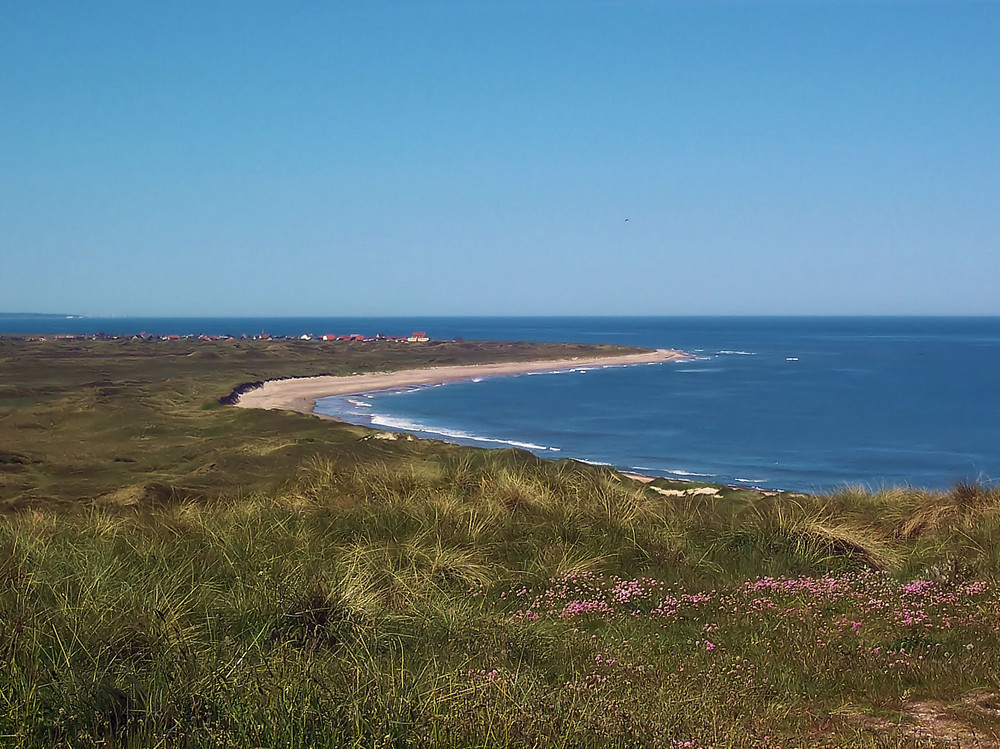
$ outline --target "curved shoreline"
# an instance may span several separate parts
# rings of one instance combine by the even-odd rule
[[[439,384],[477,378],[557,371],[592,366],[623,366],[658,363],[689,359],[688,355],[672,349],[659,349],[653,352],[601,357],[581,357],[565,359],[438,367],[344,376],[321,376],[268,380],[256,388],[239,394],[234,404],[238,407],[277,410],[287,410],[329,418],[315,412],[316,401],[320,398],[339,395],[353,395],[410,386]]]

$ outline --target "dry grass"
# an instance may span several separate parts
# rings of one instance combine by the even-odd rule
[[[282,413],[255,413],[204,406],[233,381],[234,361],[247,381],[272,368],[298,369],[321,349],[236,348],[212,359],[193,349],[133,369],[114,352],[78,351],[62,369],[31,360],[3,373],[20,401],[0,399],[0,433],[11,440],[0,456],[6,512],[0,519],[0,737],[14,747],[383,746],[860,747],[965,745],[988,735],[999,669],[1000,497],[995,489],[963,485],[947,493],[851,489],[819,498],[658,480],[644,486],[612,471],[569,461],[547,462],[517,450],[488,452],[427,441],[370,441],[363,429]]]
[[[1000,688],[995,681],[1000,615],[972,571],[1000,568],[985,546],[945,534],[929,552],[924,538],[903,539],[887,524],[865,520],[887,497],[770,497],[719,487],[718,494],[668,497],[602,469],[567,462],[548,463],[516,451],[483,452],[445,447],[435,456],[417,452],[409,465],[384,458],[369,464],[319,457],[308,461],[282,493],[249,493],[214,502],[110,503],[77,513],[29,511],[7,516],[0,522],[0,687],[0,732],[22,746],[652,746],[815,746],[922,746],[915,733],[898,730],[911,705]],[[982,729],[981,715],[970,708],[930,722],[942,741]],[[924,611],[931,628],[899,623]],[[849,699],[860,721],[836,713]],[[569,603],[594,613],[563,615]]]

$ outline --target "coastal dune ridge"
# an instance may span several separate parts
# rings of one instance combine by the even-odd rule
[[[576,369],[583,367],[623,366],[661,363],[689,359],[689,355],[673,349],[659,349],[648,352],[600,357],[582,357],[559,359],[468,365],[446,366],[341,376],[328,375],[267,380],[260,387],[241,393],[233,405],[244,408],[256,408],[272,410],[287,410],[329,418],[315,412],[317,400],[324,397],[342,395],[354,395],[411,386],[435,385],[465,380]]]

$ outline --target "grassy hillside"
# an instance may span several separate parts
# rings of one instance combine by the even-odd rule
[[[368,430],[287,414],[204,407],[239,381],[288,373],[305,363],[277,359],[272,363],[176,375],[177,360],[149,362],[89,387],[143,390],[141,412],[159,430],[131,454],[135,464],[87,467],[92,456],[117,454],[143,427],[114,420],[100,432],[104,447],[74,444],[100,423],[97,404],[37,433],[30,447],[14,446],[32,459],[3,476],[49,478],[50,495],[11,496],[0,522],[0,742],[31,747],[289,746],[304,747],[572,746],[667,747],[996,747],[1000,722],[1000,492],[966,485],[944,494],[901,489],[814,497],[664,481],[641,484],[610,470],[569,461],[549,462],[517,450],[486,451],[429,441],[375,441]],[[69,402],[69,375],[54,368],[49,380],[63,391],[36,392],[2,418],[0,434],[11,435],[28,418],[55,418]],[[78,451],[79,487],[101,488],[74,501],[50,465],[56,448]],[[210,459],[222,468],[210,482],[192,466]]]
[[[60,341],[32,342],[0,338],[0,510],[33,506],[74,505],[95,500],[121,502],[207,497],[277,488],[284,484],[303,460],[324,450],[351,451],[361,459],[380,452],[357,440],[365,431],[349,426],[325,423],[302,415],[223,408],[217,400],[242,382],[297,375],[346,374],[428,366],[528,360],[635,352],[623,347],[527,343],[437,342],[426,344],[272,341]]]

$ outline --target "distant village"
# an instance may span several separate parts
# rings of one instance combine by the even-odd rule
[[[10,335],[1,337],[39,342],[44,341],[130,340],[161,341],[197,340],[210,342],[248,340],[280,340],[289,341],[294,340],[324,342],[336,341],[357,342],[421,343],[430,341],[430,337],[424,331],[417,331],[408,336],[387,336],[379,334],[371,336],[356,333],[348,334],[338,334],[330,333],[319,335],[309,333],[287,336],[274,336],[263,332],[256,335],[202,334],[198,335],[190,334],[186,335],[170,334],[165,335],[151,334],[144,331],[139,333],[130,335],[109,334],[101,332],[89,334],[57,334],[28,336]]]

